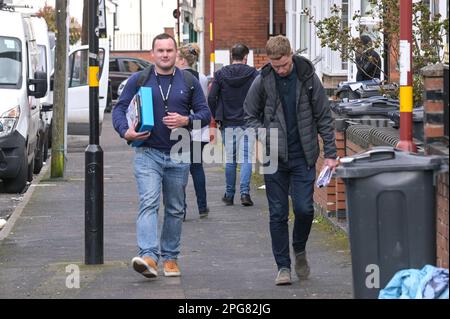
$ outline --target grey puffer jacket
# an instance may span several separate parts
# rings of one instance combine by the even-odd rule
[[[298,82],[296,95],[297,119],[300,139],[308,166],[314,166],[320,154],[318,138],[319,133],[323,141],[325,158],[336,158],[336,151],[334,125],[329,106],[329,102],[321,82],[315,73],[315,69],[311,62],[305,58],[293,55],[293,59],[296,66]],[[288,161],[287,127],[282,104],[278,93],[274,71],[269,63],[262,68],[262,72],[257,77],[250,88],[244,103],[245,120],[248,128],[267,128],[266,148],[268,152],[273,150],[269,150],[270,129],[278,129],[278,157],[284,162]]]

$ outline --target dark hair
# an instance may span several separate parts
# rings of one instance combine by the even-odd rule
[[[360,39],[362,44],[365,46],[370,45],[368,44],[372,43],[372,40],[370,36],[366,35],[361,35]]]
[[[249,54],[249,50],[247,46],[243,44],[239,43],[233,46],[231,50],[231,56],[232,60],[238,61],[242,61],[245,57],[245,56]]]
[[[177,48],[177,44],[175,38],[170,35],[166,33],[162,33],[154,37],[152,44],[152,49],[154,49],[156,41],[159,40],[171,39],[174,43],[175,47],[176,50]]]

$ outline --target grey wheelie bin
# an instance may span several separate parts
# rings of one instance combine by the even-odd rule
[[[398,150],[391,147],[377,147],[365,152],[341,159],[342,165],[336,169],[337,176],[343,179],[346,186],[347,210],[352,262],[354,298],[377,298],[380,290],[384,288],[396,272],[403,269],[416,268],[420,269],[427,264],[436,264],[435,191],[434,179],[437,172],[441,169],[443,158],[436,156],[422,156]]]

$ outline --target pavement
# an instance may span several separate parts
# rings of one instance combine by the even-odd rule
[[[341,236],[324,220],[320,218],[314,223],[307,249],[312,274],[308,280],[299,281],[293,272],[294,283],[290,286],[275,286],[276,267],[271,250],[267,201],[264,190],[257,190],[257,184],[252,189],[253,207],[242,207],[236,197],[234,206],[225,206],[221,199],[224,189],[224,171],[221,165],[206,165],[209,218],[199,219],[191,177],[187,189],[188,210],[187,218],[183,225],[181,254],[178,261],[183,275],[178,278],[167,278],[162,275],[155,279],[147,279],[133,270],[129,261],[137,254],[135,227],[138,204],[138,199],[132,167],[133,151],[112,129],[110,114],[105,114],[101,144],[104,154],[104,265],[84,266],[84,151],[88,142],[87,138],[73,138],[68,142],[69,148],[65,179],[61,180],[49,180],[48,164],[30,188],[32,192],[14,211],[8,221],[8,225],[0,232],[0,298],[33,298],[143,299],[319,299],[352,298],[352,283],[350,253],[347,240]],[[73,279],[79,269],[79,288]]]

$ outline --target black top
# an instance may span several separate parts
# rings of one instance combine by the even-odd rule
[[[363,54],[357,55],[356,59],[357,69],[358,69],[357,74],[356,81],[362,81],[371,80],[374,78],[380,78],[381,70],[381,60],[379,55],[374,49],[368,49]]]
[[[258,74],[256,69],[245,64],[231,64],[215,72],[214,77],[208,97],[208,103],[214,118],[224,126],[245,126],[243,105],[248,91],[251,85]]]
[[[299,158],[304,156],[300,140],[297,118],[296,102],[297,82],[297,73],[295,65],[293,63],[293,70],[288,76],[284,77],[276,76],[276,82],[279,96],[282,103],[284,114],[286,121],[289,159]]]

